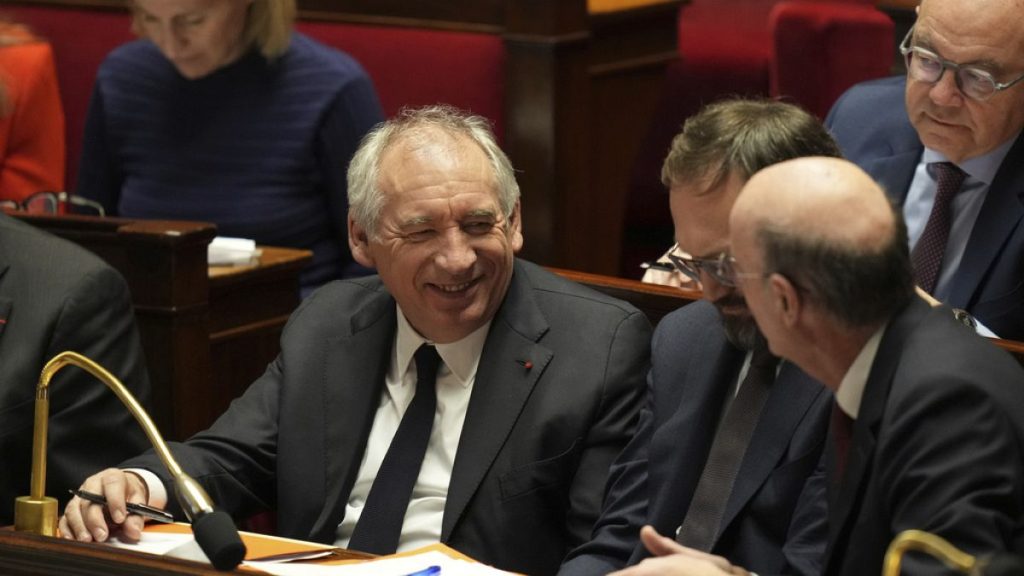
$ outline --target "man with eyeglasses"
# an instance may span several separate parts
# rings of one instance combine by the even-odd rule
[[[933,533],[980,560],[970,574],[1021,574],[1019,560],[1003,554],[1024,552],[1024,373],[1013,357],[958,323],[942,308],[931,307],[915,296],[905,224],[880,187],[862,170],[846,160],[831,158],[801,158],[773,165],[750,178],[730,215],[730,240],[736,273],[750,309],[773,352],[801,367],[835,393],[836,409],[826,463],[829,541],[820,576],[879,575],[891,540],[910,528]],[[665,554],[617,576],[747,574],[742,564],[647,535]],[[898,573],[919,576],[961,573],[924,554],[907,554]]]
[[[900,45],[907,67],[907,77],[873,81],[853,87],[836,103],[826,122],[846,156],[871,174],[900,206],[907,222],[916,283],[940,301],[971,313],[983,327],[980,332],[1021,341],[1024,337],[1024,139],[1021,135],[1024,121],[1024,3],[1020,0],[922,0],[916,23]]]
[[[720,555],[763,574],[782,573],[817,574],[826,538],[822,484],[808,483],[818,465],[828,425],[832,395],[810,376],[770,355],[740,292],[729,252],[728,214],[744,182],[763,167],[791,158],[810,155],[839,156],[838,148],[822,125],[805,111],[781,102],[734,100],[710,105],[686,122],[681,134],[675,137],[662,169],[662,180],[670,189],[670,206],[678,243],[667,255],[679,272],[701,286],[704,299],[677,310],[660,321],[653,339],[647,403],[638,433],[612,466],[603,511],[590,542],[573,551],[560,571],[563,576],[601,574],[635,564],[660,550],[648,548],[640,530],[645,525],[687,545]],[[807,518],[795,518],[794,511],[801,497],[809,502]]]

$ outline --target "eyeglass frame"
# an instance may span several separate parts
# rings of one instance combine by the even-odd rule
[[[67,193],[66,191],[41,191],[31,194],[21,201],[11,200],[0,200],[0,208],[8,208],[27,213],[37,213],[28,211],[28,206],[33,199],[45,196],[52,196],[55,206],[65,204],[69,204],[73,206],[85,207],[96,211],[98,216],[102,217],[106,216],[104,206],[98,202],[79,196]],[[42,214],[57,214],[56,210],[53,212],[42,212]]]
[[[669,250],[666,255],[675,270],[694,281],[699,285],[702,285],[701,272],[706,273],[718,283],[728,287],[735,287],[740,274],[734,267],[735,259],[726,252],[722,252],[713,258],[696,258],[687,254],[684,256],[679,253],[679,246],[677,242]]]
[[[983,102],[988,100],[997,93],[1012,87],[1024,80],[1024,74],[1009,82],[1005,83],[998,82],[993,74],[983,68],[971,65],[963,65],[944,58],[931,50],[922,47],[909,45],[916,26],[911,26],[906,35],[899,45],[899,51],[903,55],[908,75],[917,81],[933,84],[940,82],[947,69],[953,71],[954,80],[959,92],[966,97],[979,102]],[[925,80],[914,77],[911,71],[912,63],[911,57],[915,55],[919,56],[923,55],[927,58],[938,62],[939,66],[938,76],[932,81]],[[991,92],[983,97],[972,95],[966,92],[963,87],[963,81],[960,75],[961,71],[973,72],[975,76],[990,82],[993,88]]]

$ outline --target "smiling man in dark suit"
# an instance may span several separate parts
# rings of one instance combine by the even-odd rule
[[[1024,340],[1024,101],[1024,26],[1020,25],[1024,4],[1021,0],[923,0],[916,22],[901,45],[908,70],[907,77],[885,79],[854,86],[836,102],[826,122],[847,158],[859,165],[880,183],[890,197],[900,205],[907,223],[917,283],[942,302],[969,312],[999,337]]]
[[[648,398],[638,434],[613,467],[605,506],[591,541],[574,551],[561,570],[563,576],[601,574],[639,562],[650,554],[639,538],[645,524],[690,545],[719,554],[767,575],[783,571],[816,574],[826,540],[823,514],[809,522],[793,516],[805,484],[818,465],[827,429],[831,394],[793,365],[768,356],[766,380],[750,383],[764,344],[729,267],[728,215],[745,180],[763,167],[791,158],[809,155],[838,155],[838,149],[819,121],[795,106],[773,101],[734,100],[712,104],[687,121],[681,134],[675,137],[662,170],[679,244],[668,254],[680,273],[703,287],[703,300],[686,306],[662,319],[654,336]],[[733,465],[733,475],[712,472]],[[730,442],[738,449],[732,457],[726,456]],[[764,396],[749,401],[762,385]]]
[[[331,283],[306,300],[285,328],[280,357],[210,429],[172,449],[222,507],[239,517],[264,509],[276,509],[279,534],[383,553],[441,541],[481,561],[528,574],[554,573],[566,552],[586,539],[599,511],[608,467],[634,431],[649,360],[650,326],[643,314],[629,305],[564,280],[514,256],[522,244],[519,193],[512,169],[485,121],[442,106],[406,112],[378,126],[362,143],[349,168],[349,237],[353,255],[362,264],[377,268],[379,276]],[[124,499],[163,505],[165,479],[111,470],[85,481],[84,488],[107,494],[112,517],[122,520]],[[73,499],[60,523],[67,537],[104,540],[110,531],[100,507]],[[418,457],[392,457],[402,448],[410,437],[422,439]],[[151,456],[123,464],[162,474]],[[138,537],[141,521],[132,516],[119,527],[130,537]],[[426,413],[426,430],[405,435],[403,431],[423,423],[408,416]],[[393,486],[399,476],[409,481],[404,494]],[[420,411],[422,391],[436,406]]]

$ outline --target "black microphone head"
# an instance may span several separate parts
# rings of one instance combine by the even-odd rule
[[[998,553],[990,556],[979,559],[977,574],[984,576],[1019,576],[1024,575],[1024,559],[1018,555],[1003,553]]]
[[[243,560],[246,553],[246,549],[230,516],[224,512],[215,510],[215,511],[200,515],[193,521],[192,528],[196,541],[216,569],[224,571],[233,569]]]

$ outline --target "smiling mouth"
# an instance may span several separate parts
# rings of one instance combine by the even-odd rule
[[[451,285],[443,285],[435,284],[434,286],[439,290],[443,292],[449,293],[453,293],[463,291],[472,285],[472,281],[459,284]]]
[[[470,280],[470,281],[454,284],[442,284],[434,283],[428,284],[431,288],[445,295],[461,295],[479,282],[479,279]]]

